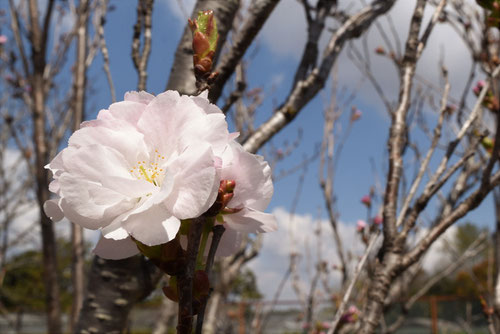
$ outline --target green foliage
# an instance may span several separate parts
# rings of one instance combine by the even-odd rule
[[[500,28],[500,0],[476,0],[477,4],[485,9],[487,9],[489,12],[486,18],[486,19],[488,26],[493,27]]]
[[[254,273],[250,269],[242,270],[234,282],[230,294],[236,297],[239,297],[243,299],[261,299],[262,295],[259,291],[256,282],[256,278]]]
[[[26,311],[33,311],[37,312],[45,310],[45,287],[43,283],[43,260],[41,250],[29,250],[18,254],[10,258],[6,265],[7,270],[0,291],[0,302],[9,310],[15,311],[21,308]],[[72,299],[71,266],[72,261],[71,242],[59,238],[58,243],[58,273],[61,291],[61,304],[64,311],[69,310]]]
[[[480,228],[476,225],[469,222],[463,223],[465,224],[458,225],[452,240],[448,240],[443,249],[444,251],[452,256],[463,254],[466,250],[479,236],[482,232],[487,232],[487,228]]]
[[[487,275],[488,271],[487,250],[485,250],[477,255],[475,259],[471,259],[467,264],[452,276],[443,279],[429,290],[428,295],[455,295],[475,299],[481,294],[485,293],[487,289]],[[465,252],[469,247],[483,232],[487,232],[487,228],[479,228],[478,226],[468,222],[457,226],[453,239],[449,240],[443,247],[443,251],[451,256],[451,258],[455,258]]]

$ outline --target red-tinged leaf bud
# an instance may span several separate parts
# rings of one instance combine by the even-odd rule
[[[199,11],[197,19],[188,20],[190,28],[193,34],[193,40],[192,44],[193,52],[193,63],[197,80],[207,80],[210,76],[217,44],[218,36],[216,22],[213,11],[209,10],[205,11]]]

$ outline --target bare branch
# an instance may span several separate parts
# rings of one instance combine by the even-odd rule
[[[152,33],[151,35],[152,20],[153,0],[138,0],[137,9],[137,20],[134,26],[134,30],[132,46],[132,59],[139,76],[138,91],[146,90],[147,78],[147,64],[151,48],[151,43]],[[141,34],[143,30],[144,42],[142,53],[140,50]]]
[[[280,0],[256,0],[251,2],[248,15],[242,27],[232,39],[232,47],[227,53],[223,55],[215,71],[219,73],[217,79],[210,89],[209,94],[209,99],[214,103],[218,100],[226,83],[234,72],[236,67],[262,27]]]
[[[327,46],[319,66],[315,67],[305,79],[297,82],[293,87],[287,99],[283,105],[245,141],[244,148],[250,152],[256,152],[271,138],[293,120],[301,110],[323,87],[330,71],[346,41],[356,37],[362,32],[367,30],[371,23],[381,15],[385,13],[391,8],[395,1],[393,0],[376,0],[349,18],[336,30]]]

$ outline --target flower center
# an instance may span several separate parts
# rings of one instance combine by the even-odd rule
[[[165,157],[159,153],[156,148],[150,156],[150,161],[137,161],[137,164],[135,165],[129,170],[132,175],[141,180],[145,180],[159,187],[161,184],[165,176],[165,170],[161,167],[165,161]]]

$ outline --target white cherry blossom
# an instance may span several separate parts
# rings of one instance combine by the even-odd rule
[[[197,217],[206,211],[213,203],[217,195],[220,179],[216,165],[221,163],[218,157],[224,152],[230,139],[225,118],[221,111],[204,97],[180,96],[177,92],[168,91],[155,97],[145,92],[130,92],[125,95],[125,101],[112,104],[109,109],[100,111],[96,120],[82,123],[81,128],[70,137],[68,147],[61,151],[46,168],[52,171],[54,179],[48,188],[60,197],[45,203],[45,211],[54,220],[60,220],[64,216],[73,222],[89,229],[100,229],[103,236],[96,247],[95,252],[102,257],[114,259],[124,258],[139,253],[131,237],[147,245],[158,245],[172,240],[177,234],[181,220]]]
[[[241,243],[243,234],[269,232],[277,230],[277,223],[274,215],[263,212],[268,206],[273,194],[273,186],[270,167],[263,157],[246,152],[242,146],[233,140],[228,145],[222,156],[221,179],[226,180],[234,180],[236,185],[234,190],[232,199],[228,202],[227,207],[233,213],[223,213],[222,216],[226,230],[222,236],[217,253],[220,256],[226,256],[232,254],[237,251]]]

